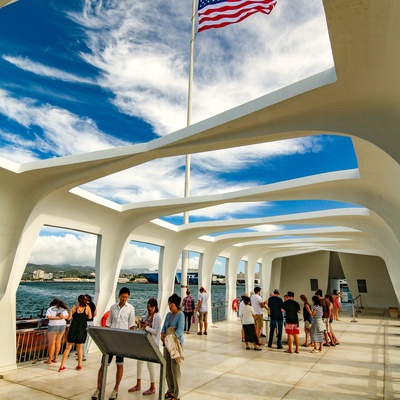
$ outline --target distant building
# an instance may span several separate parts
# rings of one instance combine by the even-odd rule
[[[43,279],[45,280],[49,280],[53,279],[53,273],[45,273]]]
[[[40,270],[35,270],[33,273],[33,279],[44,279],[45,273],[45,272],[46,271],[38,269]]]

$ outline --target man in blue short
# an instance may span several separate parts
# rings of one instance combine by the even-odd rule
[[[272,296],[268,300],[268,306],[270,313],[270,329],[269,336],[268,347],[272,347],[273,340],[275,331],[277,330],[277,348],[282,349],[283,347],[281,343],[283,326],[283,312],[282,314],[283,300],[279,296],[279,290],[275,289]]]
[[[119,290],[119,301],[111,306],[108,318],[107,319],[106,326],[110,328],[127,329],[135,330],[135,312],[134,308],[128,301],[130,294],[130,288],[124,287]],[[116,365],[117,369],[116,374],[116,382],[113,390],[109,398],[111,400],[118,398],[118,391],[119,385],[122,379],[123,373],[124,358],[116,356]],[[101,383],[102,369],[103,367],[101,366],[98,373],[98,377],[97,388],[90,399],[95,400],[99,398]],[[110,364],[114,356],[110,355],[107,363]]]
[[[293,353],[292,348],[292,342],[293,344],[292,336],[294,337],[295,347],[295,353],[299,354],[299,338],[298,336],[300,333],[298,314],[301,313],[301,309],[299,303],[294,300],[294,292],[288,291],[287,295],[289,300],[284,301],[282,307],[282,311],[286,311],[286,326],[285,330],[288,338],[288,350],[285,350],[285,353]]]

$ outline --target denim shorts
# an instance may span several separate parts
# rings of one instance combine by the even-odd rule
[[[60,325],[52,326],[48,325],[47,330],[47,332],[56,333],[61,333],[65,332],[66,326],[67,325]]]

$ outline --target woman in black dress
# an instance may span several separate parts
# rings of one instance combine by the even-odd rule
[[[63,354],[61,365],[59,371],[66,370],[65,362],[69,354],[73,344],[76,344],[76,348],[78,355],[78,366],[76,367],[77,371],[82,369],[81,362],[82,364],[82,346],[85,342],[87,334],[86,327],[87,329],[87,320],[92,318],[91,308],[87,305],[84,294],[78,297],[78,304],[72,307],[69,313],[68,320],[72,320],[69,330],[68,335],[67,341],[67,345]]]

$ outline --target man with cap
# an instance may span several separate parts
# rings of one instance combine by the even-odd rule
[[[270,314],[270,330],[269,334],[268,347],[272,347],[273,337],[274,339],[274,334],[277,329],[277,348],[282,349],[283,347],[281,343],[283,327],[283,315],[282,310],[283,300],[279,296],[279,289],[274,289],[272,296],[269,297],[268,302],[268,306]]]

